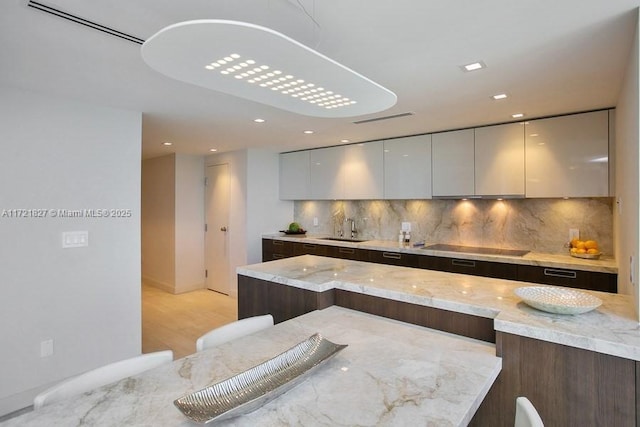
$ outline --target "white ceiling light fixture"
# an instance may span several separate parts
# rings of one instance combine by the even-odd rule
[[[249,23],[225,20],[197,20],[179,23],[166,27],[148,39],[142,46],[142,57],[151,68],[174,79],[222,92],[300,114],[319,117],[347,117],[368,114],[388,109],[396,103],[397,97],[394,93],[352,70],[276,31]]]
[[[163,142],[162,145],[165,146],[171,146],[174,144],[170,142]]]
[[[520,118],[524,117],[524,114],[522,113],[516,113],[511,115],[512,118]]]
[[[463,65],[462,64],[461,68],[463,71],[468,72],[474,71],[486,68],[486,64],[485,63],[481,61],[477,61],[469,64]]]
[[[509,96],[508,95],[504,93],[500,93],[502,94],[497,94],[492,96],[492,99],[496,100],[500,100],[505,99]]]
[[[312,134],[315,132],[312,130],[306,130],[302,132],[305,134]]]
[[[254,122],[259,123],[264,123],[265,121],[265,120],[260,118],[256,118],[255,120],[254,118]]]

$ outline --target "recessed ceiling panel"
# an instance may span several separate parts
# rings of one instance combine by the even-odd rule
[[[226,93],[300,114],[319,117],[349,117],[379,112],[395,105],[397,98],[394,93],[350,69],[280,33],[267,28],[243,22],[223,20],[197,20],[175,24],[161,30],[146,41],[142,47],[142,57],[148,65],[157,71],[172,78],[209,89]]]

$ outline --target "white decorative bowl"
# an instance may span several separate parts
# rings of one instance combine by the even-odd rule
[[[568,288],[544,286],[531,286],[514,289],[514,293],[524,301],[527,305],[546,312],[560,314],[581,314],[593,310],[602,304],[602,300],[587,293]]]

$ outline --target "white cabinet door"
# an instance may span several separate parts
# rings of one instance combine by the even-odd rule
[[[383,141],[377,141],[363,144],[357,144],[344,146],[344,156],[342,160],[341,170],[344,181],[344,198],[349,200],[366,199],[383,199],[383,175],[384,171],[383,150]]]
[[[432,162],[433,184],[433,196],[465,196],[474,195],[475,191],[474,178],[474,129],[468,129],[457,131],[432,134]]]
[[[428,199],[432,198],[431,171],[431,135],[419,135],[410,137],[400,138],[384,141],[384,199]]]
[[[530,121],[525,125],[526,169],[526,196],[533,198],[556,197],[605,197],[609,195],[608,169],[608,111],[592,112]]]
[[[310,151],[310,179],[311,199],[317,200],[344,199],[344,180],[342,170],[342,164],[344,152],[344,146],[332,147],[318,149]]]
[[[519,196],[524,197],[525,191],[525,160],[524,123],[511,123],[502,125],[484,127],[475,129],[475,196]]]
[[[308,150],[288,153],[280,154],[279,196],[281,200],[306,200],[310,198],[310,167],[309,163],[310,155]]]

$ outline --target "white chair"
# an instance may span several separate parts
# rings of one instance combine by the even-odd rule
[[[517,397],[516,404],[515,427],[544,427],[543,422],[537,411],[531,402],[525,397]]]
[[[66,380],[42,392],[35,397],[34,402],[34,409],[38,409],[44,406],[72,396],[80,394],[105,385],[109,384],[169,362],[173,361],[173,352],[169,350],[146,354],[112,363],[81,374]]]
[[[273,315],[268,314],[266,315],[256,316],[243,319],[236,321],[212,330],[200,337],[196,343],[196,351],[200,352],[206,349],[211,348],[224,343],[259,331],[270,327],[274,325]]]

